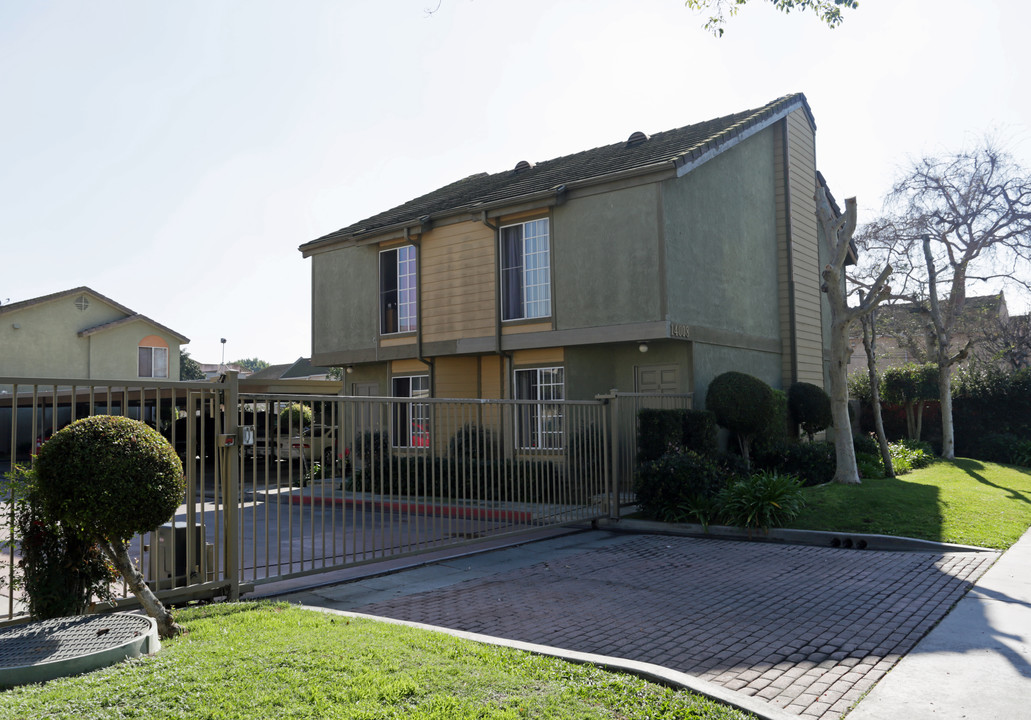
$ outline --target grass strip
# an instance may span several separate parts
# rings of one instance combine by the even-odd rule
[[[939,460],[929,466],[895,478],[870,478],[855,486],[828,484],[804,489],[807,507],[789,526],[802,529],[883,534],[1001,549],[1009,548],[1031,525],[1031,469],[966,459],[952,461]]]
[[[166,643],[160,653],[81,676],[0,692],[0,718],[42,718],[86,720],[105,718],[185,718],[207,720],[263,718],[314,718],[448,720],[514,720],[520,718],[654,720],[742,720],[753,717],[684,690],[674,690],[630,676],[501,647],[489,646],[429,631],[303,610],[283,603],[211,604],[179,611],[176,617],[188,634]]]

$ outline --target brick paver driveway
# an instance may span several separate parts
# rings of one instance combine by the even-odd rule
[[[649,662],[686,672],[752,695],[807,718],[838,718],[937,622],[998,556],[992,553],[881,552],[647,535],[621,535],[607,546],[423,593],[354,608],[362,612],[563,648]]]

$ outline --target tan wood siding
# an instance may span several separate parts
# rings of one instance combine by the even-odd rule
[[[492,335],[494,331],[495,303],[495,255],[493,231],[482,223],[471,221],[438,228],[424,234],[421,241],[421,298],[420,319],[424,342],[454,340],[460,338]]]
[[[513,353],[513,365],[539,365],[549,363],[553,363],[560,364],[564,362],[564,348],[542,348],[538,349],[522,350]]]
[[[553,329],[551,321],[542,323],[528,323],[507,325],[503,326],[502,331],[503,335],[513,335],[517,334],[548,331]]]
[[[789,254],[788,246],[790,239],[787,211],[787,202],[789,194],[785,169],[785,141],[781,126],[779,122],[774,137],[775,196],[776,202],[776,217],[778,252],[777,259],[779,316],[779,323],[781,342],[781,373],[782,387],[787,388],[794,379],[792,319],[792,294],[791,290],[792,278],[789,269]]]
[[[406,359],[404,360],[395,360],[390,363],[390,370],[392,375],[407,374],[426,374],[429,370],[428,366],[424,363],[415,359]]]
[[[459,357],[442,357],[435,360],[434,396],[441,398],[478,398],[480,393],[479,370],[479,358],[475,356],[463,356]]]
[[[823,387],[824,382],[823,361],[823,332],[820,266],[814,196],[816,184],[815,135],[804,112],[796,111],[787,116],[787,157],[788,185],[790,193],[790,215],[789,219],[794,283],[795,313],[795,341],[797,356],[797,379]]]

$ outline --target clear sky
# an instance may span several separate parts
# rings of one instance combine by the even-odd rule
[[[256,356],[277,364],[310,355],[310,263],[296,249],[303,243],[478,171],[494,172],[626,139],[633,131],[656,132],[759,106],[788,93],[805,92],[817,120],[817,162],[837,198],[858,197],[861,221],[872,218],[893,179],[910,156],[958,150],[993,132],[1025,167],[1031,168],[1031,101],[1026,72],[1031,3],[1021,0],[865,0],[833,31],[810,14],[783,15],[761,0],[750,0],[717,40],[702,28],[705,19],[676,0],[446,0],[429,16],[437,0],[98,0],[4,1],[0,8],[0,302],[13,302],[85,285],[187,336],[191,355],[201,362],[219,362],[224,336],[226,360]]]

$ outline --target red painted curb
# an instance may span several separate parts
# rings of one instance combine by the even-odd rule
[[[525,524],[532,523],[532,513],[523,511],[418,503],[412,503],[397,501],[366,500],[350,498],[332,498],[291,495],[291,503],[303,505],[323,504],[345,505],[361,509],[370,504],[373,508],[394,512],[427,515],[460,519],[496,520]]]

